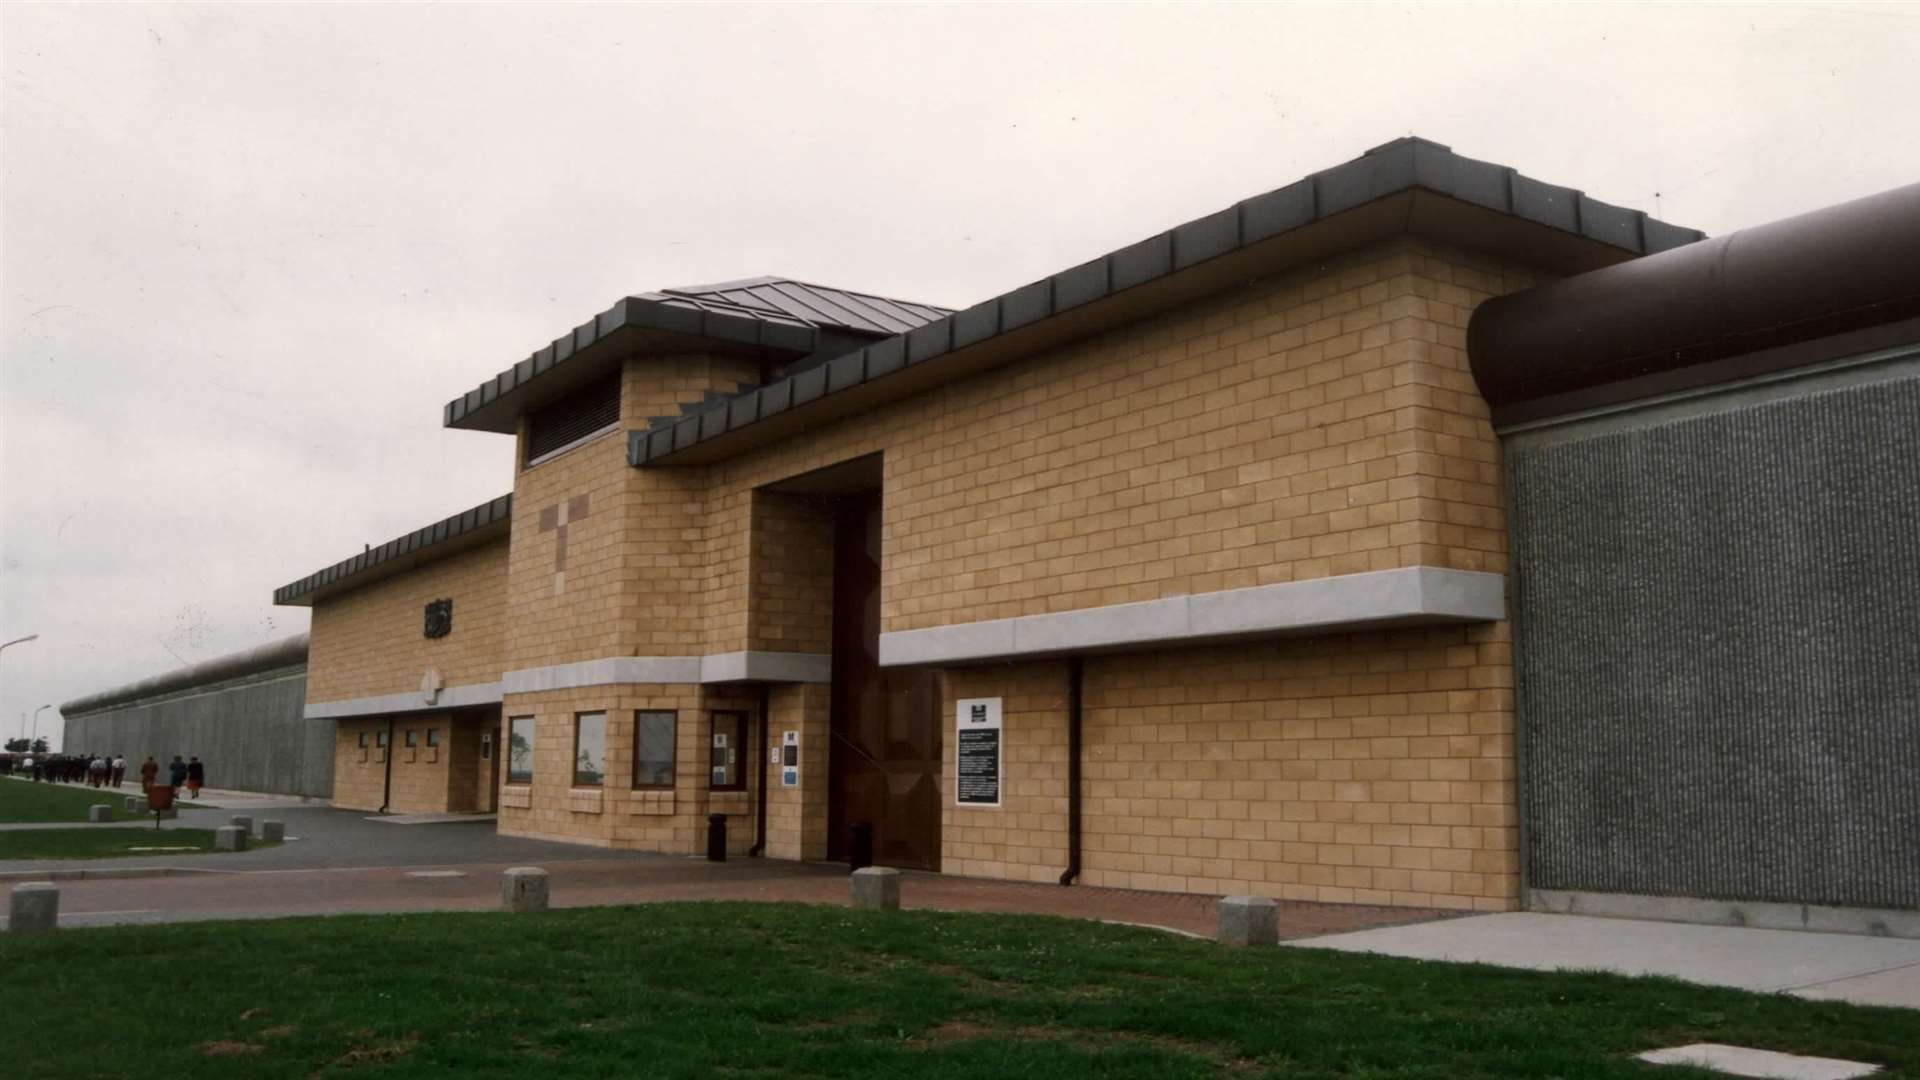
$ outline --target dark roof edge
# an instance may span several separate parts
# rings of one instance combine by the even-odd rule
[[[1474,311],[1468,327],[1468,354],[1476,382],[1499,426],[1531,422],[1831,359],[1827,347],[1865,351],[1893,343],[1907,331],[1875,332],[1920,317],[1920,274],[1914,271],[1915,252],[1920,250],[1920,183],[1734,232],[1697,245],[1589,272],[1485,302]]]
[[[259,646],[174,670],[108,690],[74,699],[59,706],[62,715],[69,718],[112,706],[146,699],[190,687],[227,681],[258,673],[305,664],[308,658],[309,634],[302,633]]]
[[[393,562],[453,543],[459,538],[477,539],[489,532],[506,530],[511,520],[512,495],[508,493],[356,555],[275,590],[275,605],[309,606],[318,591],[336,592],[350,581]],[[449,548],[443,553],[452,554],[459,549]]]
[[[443,425],[449,427],[494,430],[468,418],[486,406],[624,330],[646,330],[713,341],[735,347],[743,345],[799,354],[812,351],[819,335],[816,329],[805,324],[679,305],[630,295],[532,355],[443,406]]]
[[[1374,148],[1359,158],[1189,222],[901,334],[690,415],[676,424],[628,433],[631,465],[666,464],[695,446],[741,430],[770,417],[927,361],[1025,328],[1403,192],[1421,189],[1637,256],[1695,243],[1705,234],[1590,198],[1581,192],[1527,178],[1511,168],[1458,156],[1444,145],[1409,136]]]

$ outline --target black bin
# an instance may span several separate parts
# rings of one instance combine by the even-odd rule
[[[726,814],[711,814],[708,819],[707,842],[707,860],[715,862],[725,862],[727,857],[727,833]]]
[[[849,840],[848,845],[850,872],[865,868],[873,865],[873,825],[867,822],[857,822],[849,825]]]

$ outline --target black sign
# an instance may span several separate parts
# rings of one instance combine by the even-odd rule
[[[957,734],[957,803],[995,805],[1000,804],[1000,741],[1001,731],[995,727],[971,730],[963,728]]]
[[[425,607],[424,636],[428,638],[440,638],[448,635],[451,630],[452,607],[453,601],[449,598],[431,601]]]

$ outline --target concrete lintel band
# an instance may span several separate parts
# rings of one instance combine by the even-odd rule
[[[497,682],[444,687],[431,702],[419,691],[306,704],[303,715],[307,719],[338,719],[374,715],[432,711],[493,704],[501,702],[502,684]]]
[[[1498,620],[1505,617],[1505,579],[1497,574],[1430,567],[1411,567],[1123,604],[882,634],[880,640],[881,666],[925,665],[1156,645],[1171,646],[1222,638],[1315,631],[1334,632],[1383,624],[1405,625]]]
[[[831,656],[824,654],[742,651],[731,653],[681,657],[614,657],[507,672],[500,683],[504,694],[520,694],[612,684],[680,684],[755,681],[778,682],[830,682]]]

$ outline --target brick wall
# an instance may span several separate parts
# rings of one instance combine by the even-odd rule
[[[707,815],[717,813],[729,816],[729,851],[743,854],[753,841],[752,801],[759,773],[756,765],[758,690],[674,684],[648,685],[627,684],[510,696],[503,709],[503,733],[514,716],[535,716],[534,774],[530,784],[502,784],[498,830],[504,834],[651,851],[692,853],[705,851]],[[676,711],[675,788],[670,791],[633,789],[634,714],[638,709]],[[709,786],[710,715],[713,710],[737,710],[749,713],[745,746],[738,748],[748,790],[714,792]],[[604,710],[607,715],[606,774],[601,788],[573,786],[574,720],[578,713]]]
[[[827,856],[827,813],[829,734],[829,688],[823,684],[793,684],[770,688],[770,743],[779,747],[787,730],[800,733],[798,785],[791,788],[783,786],[779,767],[769,765],[768,822],[768,855],[775,858],[817,860]]]
[[[307,700],[314,703],[418,691],[427,668],[436,668],[447,686],[498,681],[506,622],[507,538],[495,542],[430,562],[411,571],[315,603],[312,613]],[[453,631],[441,639],[424,637],[424,608],[430,601],[453,598]]]
[[[1463,334],[1470,311],[1482,299],[1532,284],[1530,271],[1409,238],[1383,243],[1312,268],[1264,280],[715,464],[706,501],[710,584],[708,636],[716,651],[744,647],[742,636],[714,638],[744,604],[756,487],[875,451],[885,451],[883,629],[896,631],[1415,565],[1504,572],[1506,547],[1496,441],[1467,367]],[[694,472],[656,467],[655,476]]]
[[[376,745],[379,735],[386,731],[386,720],[382,718],[341,720],[336,727],[334,781],[331,803],[337,808],[374,811],[380,809],[385,788],[385,750]],[[358,744],[363,733],[368,745],[364,749]]]

